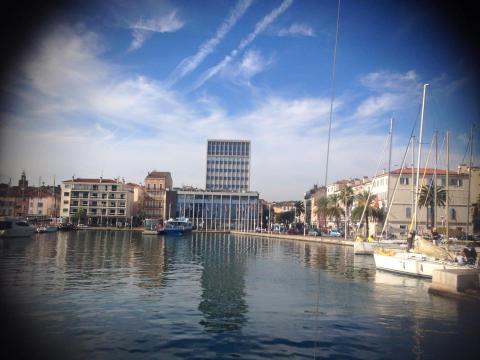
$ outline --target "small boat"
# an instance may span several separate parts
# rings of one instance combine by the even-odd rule
[[[193,228],[192,222],[187,218],[178,218],[174,219],[169,219],[166,223],[164,230],[164,233],[167,234],[182,235],[186,233],[191,232]]]
[[[60,225],[59,224],[58,230],[63,231],[69,231],[76,230],[76,228],[74,224],[70,223],[64,223]]]
[[[34,227],[26,222],[23,218],[13,217],[0,217],[0,238],[26,237],[32,236],[35,231]]]
[[[142,233],[145,235],[154,235],[163,234],[164,230],[163,220],[161,219],[145,219],[144,222],[144,229]]]
[[[47,233],[56,232],[58,231],[58,227],[53,225],[42,225],[44,226],[37,227],[36,232],[39,233]]]

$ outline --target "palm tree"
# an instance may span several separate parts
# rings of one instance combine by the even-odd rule
[[[472,223],[473,221],[473,232],[476,233],[480,231],[480,193],[475,204],[473,204]]]
[[[421,187],[419,197],[419,207],[421,208],[426,205],[427,211],[427,225],[428,223],[428,219],[429,207],[431,210],[431,226],[432,230],[435,226],[434,221],[435,217],[434,214],[436,206],[444,207],[446,199],[446,193],[445,189],[441,186],[437,186],[437,203],[435,204],[434,188],[432,183],[429,185],[425,185]]]
[[[345,212],[340,206],[340,196],[337,194],[333,194],[328,197],[328,207],[326,210],[326,214],[329,216],[334,218],[338,229],[340,228],[340,219],[345,213]]]
[[[326,197],[326,196],[319,194],[314,197],[314,207],[313,211],[317,217],[317,222],[320,223],[320,216],[322,216],[324,221],[324,226],[326,226],[326,214],[328,206],[328,201]]]
[[[294,204],[296,211],[296,213],[300,215],[301,214],[305,212],[304,203],[301,201],[296,201]]]
[[[365,208],[365,213],[364,218],[365,222],[366,236],[370,235],[369,234],[369,220],[378,220],[382,221],[384,217],[383,214],[384,214],[382,209],[376,208],[374,206],[374,197],[370,195],[366,190],[356,196],[357,205],[352,211],[352,217],[357,220],[360,220]]]
[[[345,222],[347,222],[347,220],[350,216],[350,210],[353,204],[354,196],[353,192],[353,188],[350,186],[345,186],[340,192],[340,202],[344,207],[346,216],[345,217]],[[347,227],[346,232],[348,232],[348,228]]]

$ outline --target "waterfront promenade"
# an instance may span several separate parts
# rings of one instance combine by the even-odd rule
[[[354,242],[350,240],[344,240],[343,238],[318,236],[319,237],[311,236],[297,235],[293,235],[273,233],[260,233],[252,232],[230,231],[231,234],[245,235],[263,237],[283,239],[303,241],[310,242],[320,243],[324,243],[348,246],[353,246]]]
[[[274,233],[263,233],[251,232],[220,230],[204,231],[194,230],[191,232],[198,233],[228,233],[232,234],[253,236],[293,240],[317,243],[323,243],[340,245],[349,246],[353,246],[354,242],[350,240],[344,240],[343,238],[333,237],[320,236],[316,237],[315,236],[299,235],[294,235]],[[77,231],[89,230],[106,231],[126,231],[143,232],[143,227],[127,228],[102,227],[91,227],[83,229]]]

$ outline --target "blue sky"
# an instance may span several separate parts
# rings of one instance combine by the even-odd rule
[[[269,200],[300,199],[307,188],[324,181],[337,1],[259,0],[233,0],[229,1],[166,1],[132,2],[110,1],[87,7],[77,5],[62,9],[43,26],[2,87],[0,162],[0,181],[16,180],[23,168],[34,183],[40,176],[48,183],[72,177],[124,177],[127,181],[141,182],[152,169],[171,172],[175,186],[188,185],[205,187],[206,138],[250,139],[252,143],[251,188]],[[475,60],[457,34],[429,5],[419,6],[414,2],[344,1],[341,5],[335,100],[333,118],[329,182],[346,177],[372,176],[379,161],[386,168],[386,156],[381,157],[390,117],[395,117],[394,164],[399,164],[420,106],[422,83],[429,83],[426,114],[425,143],[430,142],[433,130],[451,130],[451,163],[453,169],[464,156],[470,125],[479,118]]]

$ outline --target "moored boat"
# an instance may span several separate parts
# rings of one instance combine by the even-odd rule
[[[28,237],[32,236],[35,231],[34,227],[26,222],[23,218],[13,217],[0,217],[0,238]]]
[[[144,229],[142,233],[145,235],[156,235],[161,234],[164,232],[164,228],[163,221],[162,219],[145,219],[144,222]]]
[[[187,218],[177,218],[175,219],[169,219],[166,223],[164,230],[164,234],[182,235],[186,233],[191,232],[193,228],[192,222]]]

